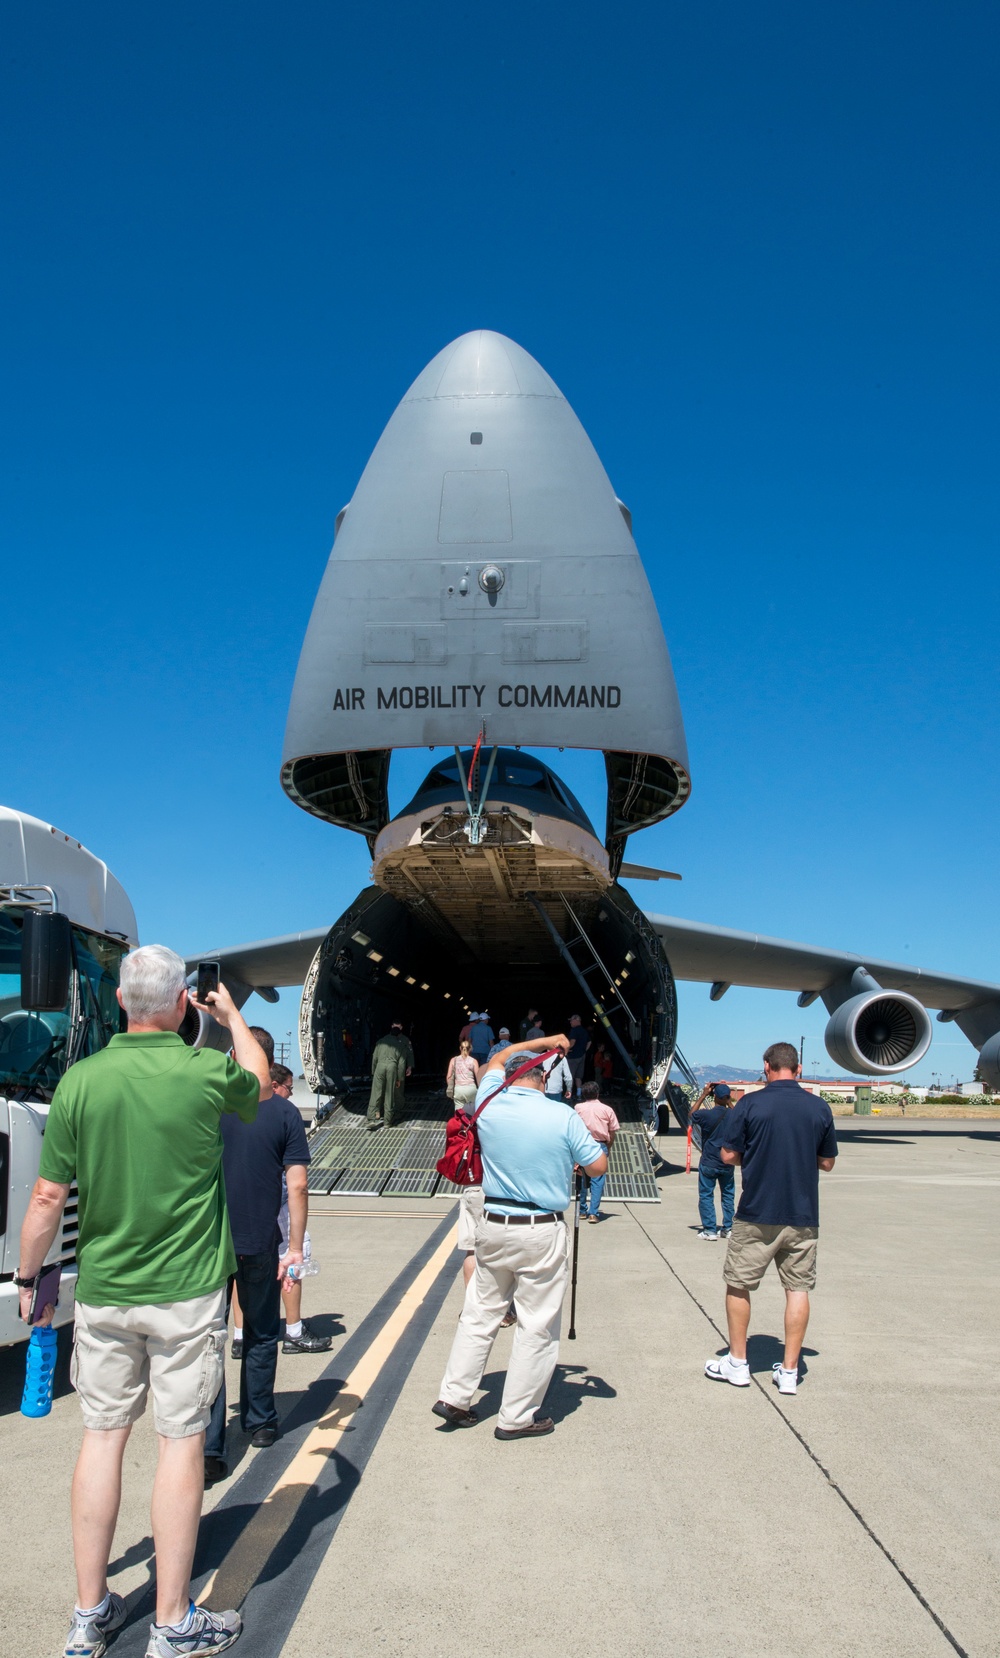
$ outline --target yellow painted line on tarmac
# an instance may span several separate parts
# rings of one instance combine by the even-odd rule
[[[338,1449],[342,1435],[351,1422],[457,1245],[457,1225],[448,1235],[414,1281],[341,1387],[328,1413],[316,1424],[224,1559],[211,1576],[197,1601],[201,1606],[211,1602],[214,1609],[239,1606],[261,1574],[273,1550],[292,1523],[299,1508],[325,1464],[324,1460]]]

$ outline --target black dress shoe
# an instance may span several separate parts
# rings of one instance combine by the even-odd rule
[[[480,1419],[474,1410],[466,1410],[452,1405],[442,1400],[438,1400],[432,1407],[432,1412],[440,1417],[453,1426],[462,1427],[470,1427],[477,1424]]]
[[[207,1488],[227,1478],[229,1472],[227,1463],[222,1458],[207,1454],[204,1459],[204,1483]]]
[[[532,1423],[522,1428],[514,1430],[505,1430],[498,1427],[494,1429],[494,1437],[499,1440],[512,1440],[527,1437],[535,1437],[549,1434],[554,1431],[554,1420],[547,1418],[536,1418]]]
[[[258,1448],[269,1448],[274,1445],[278,1437],[278,1429],[274,1427],[262,1427],[253,1432],[250,1439],[251,1446]]]
[[[332,1338],[319,1336],[312,1333],[307,1322],[303,1321],[301,1334],[297,1337],[290,1337],[286,1335],[282,1343],[282,1354],[311,1353],[316,1353],[328,1351],[332,1344]]]

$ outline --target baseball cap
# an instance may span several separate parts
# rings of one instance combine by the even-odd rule
[[[521,1066],[525,1066],[533,1057],[538,1062],[531,1068],[542,1071],[541,1057],[523,1053],[510,1056],[504,1063],[504,1074],[508,1077]],[[525,1077],[531,1072],[525,1071]]]
[[[508,1036],[511,1034],[509,1028],[505,1026],[501,1026],[498,1033],[499,1036]]]
[[[714,1097],[718,1100],[731,1097],[731,1089],[724,1083],[717,1083],[713,1085]]]

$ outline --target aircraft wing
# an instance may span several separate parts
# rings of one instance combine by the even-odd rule
[[[317,950],[329,932],[329,926],[220,949],[208,949],[185,959],[189,971],[195,969],[199,961],[218,960],[226,983],[236,980],[260,994],[280,986],[296,986],[302,984]],[[264,1000],[273,999],[265,994]]]
[[[1000,1030],[1000,985],[931,971],[913,965],[888,962],[850,952],[837,951],[666,916],[647,915],[648,920],[661,939],[676,979],[711,983],[715,1000],[731,985],[798,991],[804,1003],[823,995],[828,1007],[838,1005],[859,970],[884,989],[906,992],[927,1008],[940,1009],[942,1020],[953,1019],[977,1048]]]

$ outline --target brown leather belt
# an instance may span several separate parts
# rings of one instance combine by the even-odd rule
[[[530,1225],[540,1223],[549,1223],[564,1220],[563,1213],[535,1213],[523,1215],[508,1215],[486,1210],[484,1216],[485,1220],[507,1225]]]

